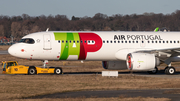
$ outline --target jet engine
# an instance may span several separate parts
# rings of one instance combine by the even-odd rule
[[[127,69],[126,62],[127,61],[102,61],[102,64],[104,69],[115,70],[122,70]]]
[[[127,56],[126,62],[127,64],[127,68],[130,70],[148,70],[146,71],[154,70],[155,67],[159,65],[160,65],[160,61],[159,58],[155,57],[155,56],[154,54],[144,53],[129,53]]]

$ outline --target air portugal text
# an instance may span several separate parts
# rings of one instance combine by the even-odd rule
[[[114,40],[160,40],[164,40],[160,38],[162,37],[159,35],[114,35]]]

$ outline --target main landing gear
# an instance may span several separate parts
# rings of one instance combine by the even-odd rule
[[[175,68],[171,66],[168,66],[164,69],[165,73],[165,74],[172,75],[176,72]]]
[[[176,73],[176,72],[175,68],[171,66],[168,66],[164,69],[165,73],[165,74],[170,75],[172,75]],[[149,74],[156,74],[158,72],[158,68],[156,66],[155,69],[151,71],[148,71]]]
[[[54,70],[54,74],[59,75],[63,73],[63,72],[62,68],[58,67],[48,67],[51,68],[56,68]],[[46,68],[47,68],[46,65],[48,64],[48,60],[44,60],[43,63],[43,67]]]

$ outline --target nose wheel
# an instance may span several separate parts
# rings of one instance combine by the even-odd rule
[[[48,60],[44,60],[43,63],[43,67],[46,68],[47,63],[48,65]]]
[[[58,67],[48,67],[50,68],[54,68],[54,74],[61,75],[59,74],[63,74],[63,72],[62,68]],[[43,67],[46,68],[47,68],[46,65],[47,67],[48,61],[49,60],[44,60],[43,63]]]

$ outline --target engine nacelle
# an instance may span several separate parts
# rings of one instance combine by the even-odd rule
[[[127,68],[130,70],[148,70],[146,71],[154,70],[155,67],[159,65],[160,65],[160,61],[158,57],[157,59],[154,54],[142,53],[129,53],[127,56],[126,62],[127,64]]]
[[[126,62],[127,61],[102,61],[102,64],[104,69],[115,70],[122,70],[127,69]]]

